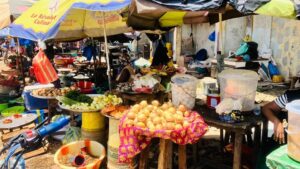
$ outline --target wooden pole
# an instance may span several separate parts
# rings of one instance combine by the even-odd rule
[[[22,81],[24,86],[23,87],[27,86],[26,85],[25,78],[24,68],[22,56],[20,52],[20,47],[21,47],[19,42],[19,38],[17,38],[17,53],[20,65],[20,69],[22,77]]]
[[[223,28],[222,17],[222,13],[219,13],[219,39],[218,37],[219,49],[217,50],[221,51],[222,54],[224,54],[223,51],[224,53],[223,48],[223,35],[222,37],[223,32]]]
[[[105,19],[105,15],[104,11],[102,12],[103,20],[104,33],[105,47],[106,60],[107,64],[107,73],[109,86],[109,90],[112,91],[111,80],[111,71],[109,59],[108,43],[107,40],[106,26]]]

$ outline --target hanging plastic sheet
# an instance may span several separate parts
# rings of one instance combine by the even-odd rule
[[[236,10],[240,11],[242,13],[247,14],[252,13],[260,7],[264,5],[270,1],[271,0],[229,0],[229,3],[233,6],[234,6]]]
[[[296,15],[297,19],[300,19],[300,0],[294,0],[296,11]]]
[[[273,16],[289,18],[295,18],[296,13],[295,12],[295,7],[293,2],[289,0],[271,0],[270,2],[263,6],[259,8],[254,12],[257,14]],[[300,1],[298,4],[298,7],[300,7]],[[300,13],[300,10],[299,11]]]
[[[209,0],[211,1],[205,0],[171,0],[167,1],[163,0],[148,0],[154,2],[167,7],[176,9],[185,10],[189,10],[194,11],[198,10],[217,9],[226,4],[226,1],[224,0]]]

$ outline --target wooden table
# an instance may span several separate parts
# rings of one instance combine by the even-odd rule
[[[23,116],[19,118],[14,118],[14,116],[6,117],[1,119],[0,122],[0,132],[2,133],[1,135],[1,139],[2,141],[3,131],[6,130],[12,131],[12,130],[17,128],[21,128],[35,122],[34,121],[39,117],[37,114],[20,114]],[[5,119],[11,119],[12,121],[12,123],[6,124],[3,123]]]
[[[264,126],[262,130],[266,130],[267,121],[262,115],[258,116],[256,116],[253,114],[249,115],[245,115],[245,120],[244,122],[229,124],[231,123],[226,123],[221,121],[218,116],[214,109],[210,109],[205,106],[196,105],[195,110],[200,113],[204,119],[206,123],[210,126],[215,127],[220,129],[221,143],[223,142],[223,134],[224,136],[223,130],[224,130],[235,133],[234,146],[234,150],[233,169],[240,169],[241,167],[241,156],[243,137],[246,134],[253,128],[255,128],[254,138],[255,148],[255,152],[257,152],[260,145],[261,139],[261,127]],[[265,139],[265,133],[267,132],[263,131],[263,136]]]
[[[159,151],[158,164],[157,169],[173,169],[172,163],[173,151],[173,142],[170,140],[160,139],[159,147],[160,153]],[[179,145],[178,148],[178,159],[180,159],[178,164],[178,168],[181,169],[187,169],[186,160],[186,145]],[[149,168],[148,163],[148,157],[150,149],[150,144],[146,149],[141,152],[140,156],[139,165],[139,169],[145,169]]]

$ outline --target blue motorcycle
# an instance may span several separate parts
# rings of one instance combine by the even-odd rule
[[[29,152],[36,150],[42,147],[43,145],[43,141],[45,137],[52,134],[61,129],[65,126],[70,122],[70,117],[62,117],[60,118],[54,122],[47,125],[43,125],[49,120],[47,119],[46,119],[41,123],[33,129],[20,134],[17,136],[13,138],[5,145],[4,146],[0,152],[0,156],[5,153],[7,152],[7,155],[4,160],[2,164],[0,164],[0,169],[14,169],[18,167],[18,168],[25,169],[25,162],[22,156],[26,153]]]

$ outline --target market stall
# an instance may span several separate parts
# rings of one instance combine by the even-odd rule
[[[43,109],[48,108],[49,125],[67,117],[56,119],[53,114],[66,114],[70,115],[71,126],[65,132],[63,138],[63,146],[57,152],[53,161],[61,167],[99,167],[106,154],[108,168],[137,168],[147,168],[151,151],[151,144],[158,144],[159,156],[154,158],[159,169],[174,168],[173,154],[178,155],[178,168],[187,168],[187,145],[192,143],[195,148],[210,126],[220,129],[220,139],[222,148],[230,149],[233,154],[233,163],[232,168],[237,169],[241,168],[244,154],[243,141],[247,140],[249,144],[254,142],[252,154],[256,154],[261,143],[265,141],[267,129],[266,121],[261,114],[259,105],[255,103],[256,92],[259,79],[258,75],[248,70],[223,70],[222,57],[219,52],[215,63],[218,74],[216,82],[208,83],[200,88],[198,79],[186,74],[192,72],[201,73],[205,76],[209,76],[211,65],[207,64],[199,51],[188,65],[189,71],[180,66],[186,66],[185,60],[179,67],[174,65],[172,57],[173,53],[171,44],[164,42],[160,36],[156,41],[158,44],[151,61],[141,58],[134,62],[132,70],[123,77],[117,78],[116,88],[110,85],[112,93],[94,94],[94,84],[90,81],[93,74],[86,73],[93,63],[79,57],[55,57],[54,62],[62,82],[67,87],[34,89],[26,94],[36,99],[43,99],[48,101],[47,107],[43,105]],[[11,26],[13,35],[35,40],[70,40],[91,37],[105,36],[106,64],[102,66],[107,69],[107,76],[111,76],[107,41],[106,36],[130,30],[117,12],[102,12],[109,10],[115,10],[128,5],[130,1],[118,2],[113,1],[107,4],[94,0],[86,2],[80,1],[57,1],[41,0]],[[158,0],[152,1],[135,0],[129,9],[129,15],[127,23],[138,29],[151,29],[172,27],[186,23],[198,23],[219,21],[226,19],[254,13],[265,13],[262,7],[270,1],[263,1],[256,5],[246,3],[240,4],[230,3],[241,12],[231,16],[225,14],[237,11],[230,7],[223,8],[221,0],[218,4],[198,4],[190,3],[182,8],[188,11],[178,11],[181,7],[172,2],[166,3]],[[274,65],[259,71],[261,76],[270,81],[271,76],[275,79],[271,85],[283,85],[281,76],[275,71],[269,71],[275,69]],[[238,49],[233,60],[245,60],[253,57],[248,49],[257,48],[257,44],[246,41],[241,46],[247,47],[246,51]],[[8,129],[22,126],[34,122],[41,115],[29,115],[30,120],[24,120],[25,124],[9,125],[0,129]],[[0,123],[11,123],[11,118],[18,118],[20,113],[2,120]],[[270,154],[269,163],[279,163]],[[178,146],[178,154],[173,153],[173,144]],[[203,90],[204,97],[199,99],[199,88]],[[229,136],[234,142],[233,147],[226,146],[230,143]],[[155,8],[149,9],[146,4],[152,4]],[[75,87],[71,86],[70,80],[75,82]],[[196,147],[192,152],[198,154]],[[217,161],[209,162],[214,166]],[[250,131],[254,131],[254,140]],[[215,14],[223,11],[223,15]],[[93,141],[79,141],[87,139]],[[198,155],[193,155],[196,160]],[[46,16],[41,18],[37,16]]]

